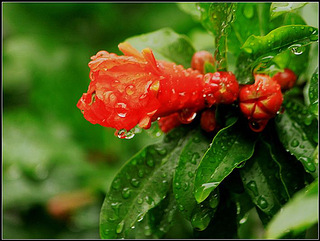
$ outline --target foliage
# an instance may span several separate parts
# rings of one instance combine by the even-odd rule
[[[311,228],[319,221],[316,211],[318,200],[318,56],[318,28],[308,19],[316,14],[313,3],[215,3],[143,4],[43,4],[5,3],[4,8],[4,160],[3,164],[4,184],[4,238],[100,238],[125,238],[129,239],[190,238],[309,238]],[[284,93],[283,108],[260,134],[250,131],[246,120],[239,110],[238,103],[217,106],[216,113],[219,130],[209,134],[201,130],[198,116],[191,124],[179,126],[167,134],[161,134],[155,122],[150,130],[137,134],[132,140],[120,140],[113,135],[113,131],[99,126],[94,126],[85,121],[75,106],[88,81],[87,58],[103,48],[110,52],[116,52],[117,44],[126,40],[139,50],[149,47],[154,51],[156,58],[174,62],[188,68],[195,50],[206,49],[214,54],[217,70],[234,70],[239,84],[252,84],[253,71],[272,75],[283,68],[291,68],[299,77],[296,87]],[[210,43],[198,41],[200,36],[209,36]],[[85,198],[91,201],[81,206],[74,205]],[[124,15],[129,21],[119,21],[118,17]],[[66,212],[59,211],[68,203]],[[76,34],[69,29],[76,29]],[[100,228],[98,221],[100,211]]]

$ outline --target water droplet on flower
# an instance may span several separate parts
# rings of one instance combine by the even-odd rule
[[[131,190],[127,187],[125,188],[123,188],[122,192],[122,196],[124,199],[128,199],[131,195]]]
[[[122,130],[117,130],[115,133],[116,136],[121,139],[131,139],[133,138],[135,134],[134,132],[130,130],[130,131],[125,130],[127,129],[120,129]]]
[[[123,118],[126,117],[127,113],[127,105],[124,103],[118,103],[115,105],[115,109],[119,117]]]
[[[135,86],[133,85],[128,85],[125,90],[128,96],[129,95],[133,95],[135,92]]]

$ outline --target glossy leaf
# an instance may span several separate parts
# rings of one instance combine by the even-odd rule
[[[272,31],[265,36],[257,36],[251,35],[242,46],[242,49],[246,52],[253,55],[262,55],[272,51],[281,49],[285,48],[289,48],[293,51],[302,51],[297,48],[301,48],[302,43],[308,43],[312,41],[318,41],[318,29],[311,26],[301,25],[285,25],[287,26],[282,26]]]
[[[231,30],[228,36],[228,51],[237,57],[241,51],[241,47],[250,35],[257,35],[255,36],[265,35],[268,31],[269,21],[269,17],[268,10],[269,12],[270,3],[253,3],[247,2],[249,3],[244,3],[238,2],[236,6],[234,20],[231,24]]]
[[[220,195],[220,201],[214,216],[205,230],[201,231],[194,230],[194,238],[199,239],[233,239],[237,238],[237,208],[236,204],[229,194],[225,189],[221,189],[223,190]]]
[[[196,170],[201,159],[204,154],[207,150],[210,143],[208,138],[204,136],[201,130],[197,130],[193,135],[193,138],[188,141],[184,148],[182,152],[174,175],[173,184],[173,189],[178,206],[179,209],[185,218],[190,221],[194,228],[201,230],[205,229],[209,223],[212,216],[214,212],[208,203],[204,205],[197,204],[193,194],[194,181]]]
[[[215,67],[216,65],[218,71],[223,71],[227,70],[227,50],[228,52],[227,43],[227,36],[230,29],[230,25],[234,19],[234,15],[236,4],[234,3],[212,2],[214,3],[198,3],[198,7],[200,8],[201,16],[201,21],[204,27],[209,31],[215,36],[215,42],[216,50],[214,56],[216,62]]]
[[[318,68],[317,68],[311,78],[308,90],[308,97],[310,105],[309,108],[310,111],[317,116],[318,116]]]
[[[318,123],[314,116],[308,113],[308,110],[302,103],[295,99],[291,98],[287,99],[289,100],[284,101],[283,105],[285,109],[283,113],[278,115],[275,120],[276,120],[276,127],[279,138],[284,147],[300,161],[303,165],[306,171],[313,174],[313,175],[317,175],[317,166],[314,159],[312,157],[316,147],[318,140]]]
[[[162,201],[165,197],[172,183],[173,171],[176,165],[180,153],[184,146],[184,143],[188,141],[187,129],[182,127],[175,129],[167,135],[165,137],[163,142],[148,146],[138,153],[130,160],[126,163],[113,180],[110,190],[103,204],[100,217],[100,234],[102,238],[117,238],[126,237],[126,231],[131,229],[139,219],[143,218],[146,213]]]
[[[246,191],[248,193],[256,207],[266,215],[267,220],[271,218],[281,207],[288,199],[288,194],[280,179],[279,168],[270,155],[267,147],[264,142],[259,141],[256,146],[254,155],[247,161],[245,166],[239,170],[240,172],[243,184]],[[267,221],[261,220],[265,222]]]
[[[199,10],[197,8],[196,3],[189,2],[191,3],[185,2],[178,2],[177,4],[180,10],[181,10],[191,15],[195,20],[200,21],[201,14]]]
[[[296,235],[300,233],[310,227],[314,224],[318,222],[318,178],[314,182],[304,189],[300,191],[293,197],[291,201],[284,206],[281,211],[276,214],[269,224],[266,229],[266,239],[277,239],[289,234]]]
[[[255,133],[253,133],[246,128],[243,128],[242,123],[236,122],[230,123],[230,125],[219,131],[213,140],[211,146],[205,154],[198,167],[195,179],[195,197],[198,203],[203,202],[209,195],[222,181],[226,177],[239,165],[251,157],[253,153],[255,144],[256,137]]]
[[[274,123],[272,121],[269,125],[267,130],[263,133],[262,137],[262,141],[266,146],[273,161],[277,164],[279,171],[279,178],[287,194],[286,202],[291,198],[293,194],[304,187],[304,169],[296,158],[290,154],[286,152],[276,134],[275,129]]]
[[[158,239],[162,238],[165,233],[171,228],[174,223],[174,218],[178,211],[176,202],[171,187],[166,196],[166,198],[161,201],[158,205],[147,212],[144,216],[139,219],[131,229],[127,231],[126,236],[129,239]]]
[[[254,82],[253,73],[258,70],[268,68],[276,56],[280,54],[281,52],[289,49],[293,54],[298,55],[302,54],[305,50],[307,45],[318,40],[318,29],[310,26],[302,25],[285,25],[273,30],[265,36],[257,36],[251,35],[246,41],[242,47],[243,51],[239,56],[237,60],[237,66],[236,73],[237,79],[240,84],[251,84]]]
[[[192,57],[195,51],[194,47],[187,36],[175,33],[172,29],[168,28],[164,28],[159,30],[145,34],[140,35],[129,38],[125,40],[129,42],[132,46],[136,48],[140,51],[143,49],[148,47],[151,48],[154,53],[156,58],[173,62],[177,64],[181,64],[186,68],[190,67]]]
[[[271,19],[275,18],[281,15],[282,14],[295,10],[301,8],[307,4],[307,2],[274,2],[273,4],[272,2],[270,9]]]

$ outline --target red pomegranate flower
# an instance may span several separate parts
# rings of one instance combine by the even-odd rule
[[[239,94],[240,109],[250,122],[250,127],[253,131],[258,132],[262,131],[265,127],[270,118],[274,117],[280,108],[283,100],[283,98],[280,85],[269,76],[261,74],[257,74],[255,77],[255,83],[251,85],[246,85],[241,88]]]
[[[185,120],[187,124],[194,118],[196,112],[208,106],[220,103],[230,103],[237,99],[238,91],[238,84],[234,76],[231,72],[223,72],[209,73],[204,75],[196,70],[189,69],[185,69],[180,65],[155,59],[151,49],[147,48],[140,53],[128,43],[121,43],[118,47],[125,54],[121,56],[103,51],[101,51],[91,58],[92,60],[89,64],[91,81],[87,93],[84,93],[78,102],[77,106],[82,112],[85,118],[92,123],[114,128],[118,130],[124,129],[128,131],[138,124],[141,128],[150,129],[151,122],[174,113],[178,112],[181,120]]]
[[[272,77],[272,79],[278,82],[278,84],[280,84],[282,90],[287,90],[293,87],[296,81],[297,77],[293,71],[289,69],[286,68],[282,71],[284,72],[279,72]]]
[[[198,70],[200,73],[204,73],[205,62],[207,62],[213,65],[213,66],[215,65],[214,61],[214,57],[213,56],[210,52],[203,50],[195,53],[192,58],[191,65],[192,69]]]

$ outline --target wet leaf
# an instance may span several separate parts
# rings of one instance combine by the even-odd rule
[[[214,56],[215,61],[216,61],[215,65],[218,71],[223,71],[227,70],[227,50],[228,52],[227,43],[227,36],[230,30],[230,25],[234,19],[234,15],[236,4],[232,3],[215,2],[213,3],[197,3],[201,13],[201,21],[204,27],[209,31],[215,36],[215,42],[216,50]]]
[[[285,109],[283,113],[278,115],[275,119],[277,133],[280,140],[284,147],[300,161],[303,165],[306,171],[316,176],[318,171],[315,161],[312,157],[316,146],[318,142],[318,123],[315,117],[309,113],[307,108],[301,102],[296,99],[292,98],[288,98],[284,101],[283,105]]]
[[[291,201],[286,204],[282,209],[280,213],[279,211],[270,222],[266,229],[266,239],[276,239],[280,238],[289,234],[296,235],[304,231],[313,225],[318,222],[318,178],[313,183],[308,186],[294,195]]]
[[[247,160],[252,156],[254,149],[256,138],[256,134],[241,126],[245,123],[239,123],[239,121],[232,123],[228,126],[220,130],[213,140],[211,146],[205,154],[198,167],[195,179],[195,197],[198,203],[203,202],[209,195],[222,181],[226,177],[239,165],[243,162]]]
[[[209,199],[205,204],[198,204],[195,199],[193,194],[194,182],[197,167],[202,157],[207,150],[210,143],[208,138],[202,134],[202,132],[200,129],[193,133],[193,138],[188,141],[184,148],[182,152],[174,175],[173,184],[173,189],[178,206],[179,210],[186,219],[190,221],[194,228],[201,230],[205,229],[209,223],[214,213],[213,207],[211,208]],[[218,194],[216,192],[216,197],[214,194],[211,198],[211,203],[215,201],[219,202],[218,198]]]
[[[128,41],[132,46],[136,48],[140,51],[143,49],[148,47],[151,48],[155,55],[156,59],[166,60],[182,65],[186,68],[190,67],[192,57],[195,51],[194,47],[193,47],[191,42],[187,36],[178,34],[169,28],[164,28],[159,30],[152,32],[128,38],[124,41]]]
[[[274,2],[273,4],[272,2],[270,9],[271,19],[273,19],[279,16],[288,12],[290,12],[297,9],[301,8],[307,4],[307,2]]]
[[[256,207],[266,215],[266,220],[262,220],[264,223],[272,217],[281,207],[288,199],[288,194],[285,188],[282,184],[280,178],[279,172],[279,168],[272,158],[269,153],[268,147],[263,142],[259,141],[256,145],[255,151],[253,156],[247,161],[245,166],[239,170],[242,180],[245,189],[251,198],[252,202],[256,205]]]
[[[130,160],[125,164],[115,177],[103,204],[100,217],[100,234],[102,238],[117,238],[126,237],[126,231],[130,230],[139,219],[143,218],[146,213],[162,201],[166,196],[172,182],[173,172],[177,162],[179,155],[185,144],[189,139],[186,128],[181,127],[175,129],[165,136],[163,142],[148,146],[138,153]]]
[[[312,113],[318,117],[318,68],[317,68],[311,78],[308,90],[308,99],[310,104],[309,107],[310,112]]]

